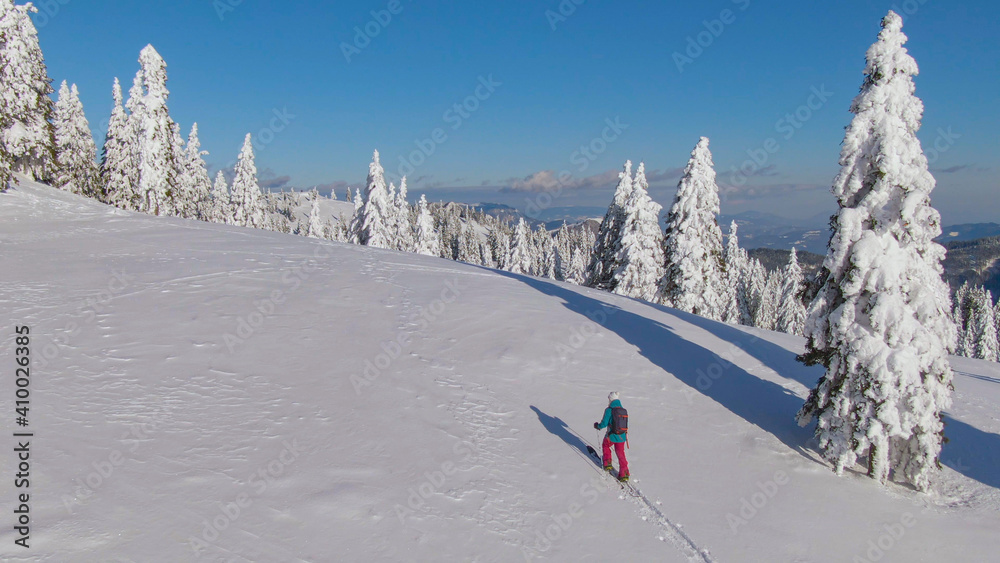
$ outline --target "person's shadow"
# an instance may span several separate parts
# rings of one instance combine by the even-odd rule
[[[591,455],[590,447],[582,438],[569,428],[565,422],[557,417],[553,417],[543,412],[532,404],[531,410],[534,411],[544,428],[554,435],[560,438],[570,447],[582,455],[596,464],[600,465],[595,457],[597,454],[596,449]]]

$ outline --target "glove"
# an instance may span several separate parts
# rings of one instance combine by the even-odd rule
[[[600,424],[599,422],[595,422],[594,424],[594,428],[598,430],[600,429]]]

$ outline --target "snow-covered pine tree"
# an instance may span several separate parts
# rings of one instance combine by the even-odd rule
[[[728,282],[728,286],[733,294],[728,308],[732,309],[735,305],[735,312],[730,309],[728,322],[750,326],[754,320],[751,312],[750,277],[750,260],[746,250],[739,246],[738,231],[738,225],[734,219],[731,223],[724,258],[726,275]]]
[[[415,251],[419,254],[434,256],[440,256],[440,238],[434,226],[434,219],[428,208],[427,201],[425,195],[421,195],[419,203],[417,219],[416,240],[416,247]]]
[[[129,119],[122,104],[122,91],[118,78],[115,78],[113,86],[113,97],[114,103],[102,152],[101,175],[102,193],[101,198],[104,202],[122,209],[133,210],[138,209],[138,200],[135,188],[137,162],[134,158],[137,152],[134,146],[136,139],[130,126]]]
[[[96,148],[91,131],[82,106],[76,84],[70,87],[63,80],[54,112],[54,124],[56,155],[56,164],[54,172],[54,185],[70,192],[91,197],[98,196],[100,182],[98,165],[95,160]]]
[[[360,239],[363,222],[363,198],[360,189],[357,189],[352,200],[354,204],[354,211],[347,227],[347,238],[349,243],[354,244],[361,244]],[[351,193],[349,187],[347,193]]]
[[[966,346],[972,302],[972,295],[974,290],[966,280],[955,292],[952,297],[953,319],[956,324],[957,336],[956,354],[960,356],[968,356]]]
[[[186,150],[179,123],[170,121],[172,151],[174,155],[176,186],[171,197],[173,204],[173,214],[183,218],[193,218],[197,217],[198,204],[195,193],[194,178],[188,172],[186,165]]]
[[[391,249],[395,247],[394,219],[395,215],[395,201],[390,198],[388,189],[385,182],[384,172],[377,149],[373,155],[366,184],[366,190],[363,204],[360,210],[358,240],[360,244],[381,248]]]
[[[586,275],[586,286],[613,292],[615,281],[614,275],[620,265],[616,262],[621,246],[621,231],[625,221],[624,208],[627,200],[633,189],[632,162],[626,161],[623,171],[619,175],[619,180],[613,199],[599,228],[595,244],[592,250]]]
[[[753,257],[749,262],[746,277],[750,321],[747,326],[762,327],[767,325],[768,291],[769,274],[760,261]]]
[[[510,245],[510,253],[507,262],[507,270],[513,273],[533,275],[533,264],[534,258],[530,230],[522,216],[519,220],[512,237]]]
[[[755,269],[760,268],[755,274],[756,280],[764,279],[763,288],[759,291],[753,326],[766,330],[776,330],[778,311],[780,301],[782,284],[779,271],[770,272],[763,268],[759,261],[755,261]],[[761,287],[758,282],[755,287]]]
[[[570,266],[572,251],[572,242],[570,232],[565,221],[564,221],[555,234],[555,279],[559,281],[565,281]]]
[[[639,163],[632,190],[625,202],[623,212],[625,219],[621,229],[621,247],[614,261],[619,265],[614,273],[613,292],[620,295],[651,301],[655,299],[657,292],[657,285],[663,274],[664,261],[663,246],[663,235],[659,226],[659,218],[662,207],[650,198],[643,163]]]
[[[265,211],[265,205],[258,182],[252,140],[252,134],[248,133],[245,138],[236,166],[231,195],[233,210],[233,224],[240,226],[262,229],[267,225],[267,217]]]
[[[13,125],[13,100],[5,93],[11,88],[7,81],[10,77],[4,71],[7,66],[7,45],[13,32],[9,24],[10,14],[14,9],[12,0],[0,0],[0,194],[8,189],[13,178],[13,157],[7,144],[4,140],[8,131]]]
[[[12,0],[0,0],[0,111],[1,119],[0,144],[4,145],[2,151],[14,172],[22,173],[35,180],[48,180],[55,173],[55,154],[54,131],[51,121],[53,117],[53,102],[49,96],[53,91],[35,28],[29,13],[38,11],[31,3],[15,6]]]
[[[781,291],[777,315],[776,330],[787,333],[801,336],[804,327],[806,315],[806,309],[800,297],[803,288],[804,278],[802,269],[798,262],[795,248],[793,248],[781,278]]]
[[[401,180],[398,193],[395,199],[395,215],[394,222],[396,226],[396,249],[405,252],[416,252],[416,244],[414,226],[412,215],[412,209],[407,200],[408,195],[407,180],[404,175]]]
[[[230,224],[234,216],[234,211],[232,205],[232,200],[224,173],[221,169],[217,174],[211,193],[211,205],[209,214],[204,220],[221,224]]]
[[[186,179],[188,196],[193,204],[193,216],[205,220],[212,212],[212,183],[203,156],[210,153],[201,150],[200,140],[198,136],[198,124],[194,123],[188,137],[182,161]]]
[[[963,350],[966,357],[986,360],[996,362],[1000,353],[1000,347],[997,340],[997,325],[991,293],[983,287],[979,286],[970,290],[968,295],[967,324],[963,337]]]
[[[466,263],[479,265],[481,257],[478,246],[478,240],[473,227],[470,225],[466,224],[459,233],[458,244],[458,255],[457,260]]]
[[[981,335],[976,341],[978,356],[981,359],[996,362],[1000,359],[1000,341],[998,341],[998,327],[1000,323],[996,316],[991,292],[983,287],[982,292],[979,298],[982,300],[982,312],[981,319],[978,324],[981,328]]]
[[[586,270],[591,256],[592,250],[596,242],[596,234],[589,229],[581,227],[578,231],[572,252],[571,263],[571,277],[567,278],[568,281],[577,285],[584,285],[586,278]]]
[[[479,252],[479,264],[488,268],[495,268],[497,265],[490,246],[487,241],[478,240]]]
[[[667,227],[664,242],[665,272],[659,284],[658,300],[662,303],[690,313],[718,320],[722,318],[726,309],[722,235],[717,219],[720,209],[719,192],[708,138],[702,137],[693,151],[679,184],[677,193],[667,219]]]
[[[565,281],[572,284],[578,285],[582,285],[584,279],[584,275],[587,264],[586,260],[589,255],[590,246],[583,247],[576,246],[571,249],[569,268]]]
[[[994,320],[997,327],[997,335],[998,343],[1000,343],[1000,300],[999,298],[994,307]],[[1000,361],[1000,349],[998,349],[998,361]]]
[[[506,223],[499,223],[489,232],[488,239],[496,263],[495,267],[500,270],[508,270],[508,261],[510,254],[510,244],[513,235],[510,233]]]
[[[884,18],[878,40],[868,51],[864,85],[850,107],[855,116],[845,134],[840,160],[841,170],[832,188],[840,208],[833,221],[834,231],[806,326],[807,350],[802,359],[807,365],[823,364],[827,369],[797,416],[801,425],[818,418],[816,433],[823,457],[832,463],[838,475],[867,455],[869,476],[883,484],[893,469],[895,477],[926,492],[938,463],[943,434],[942,411],[949,406],[953,374],[947,358],[957,334],[949,312],[948,290],[942,278],[943,248],[932,240],[941,234],[940,215],[929,203],[935,183],[917,136],[924,105],[914,95],[913,79],[919,68],[906,50],[901,17],[892,11]]]
[[[456,211],[456,206],[450,204],[440,209],[439,227],[438,228],[441,235],[441,257],[452,260],[457,260],[459,253],[459,240],[462,227],[461,220]]]
[[[318,198],[316,198],[312,201],[308,224],[306,228],[305,236],[312,238],[327,238],[325,232],[323,221]]]
[[[140,70],[130,95],[129,103],[133,125],[138,140],[136,144],[138,152],[137,165],[137,190],[140,201],[140,211],[155,215],[171,215],[175,213],[175,198],[178,185],[174,124],[170,117],[167,105],[168,97],[166,63],[151,45],[147,45],[139,54]]]
[[[554,241],[551,235],[545,227],[544,224],[540,224],[535,231],[532,242],[534,258],[533,265],[534,275],[555,279],[555,266],[556,262]]]

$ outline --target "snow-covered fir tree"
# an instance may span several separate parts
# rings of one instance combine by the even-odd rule
[[[555,248],[553,239],[543,224],[540,224],[534,232],[532,237],[533,257],[533,265],[532,269],[533,275],[555,279]]]
[[[495,259],[495,268],[502,270],[509,270],[509,259],[511,252],[510,244],[513,237],[513,234],[507,226],[501,223],[494,226],[488,235],[488,243],[491,247],[492,253]]]
[[[770,306],[770,297],[768,293],[768,286],[770,277],[766,269],[758,259],[754,258],[749,261],[746,275],[747,291],[747,300],[750,316],[749,326],[764,328],[773,322],[773,316],[769,313],[776,313],[776,309]]]
[[[626,219],[624,212],[624,208],[633,188],[632,165],[631,161],[626,161],[623,171],[619,175],[619,181],[612,201],[599,228],[587,269],[585,286],[610,291],[614,290],[616,281],[614,275],[619,266],[617,260],[621,247],[622,228]]]
[[[971,303],[970,296],[970,286],[966,280],[952,295],[952,303],[953,319],[956,324],[958,336],[956,354],[961,355],[965,355],[964,342],[964,336],[967,329],[968,309]]]
[[[96,198],[100,190],[99,168],[96,162],[96,148],[89,124],[86,118],[76,85],[69,86],[63,80],[55,107],[53,123],[54,127],[56,154],[56,164],[54,172],[54,185],[70,192]]]
[[[561,281],[565,281],[570,265],[573,245],[572,236],[565,221],[564,221],[555,234],[555,279]]]
[[[578,230],[573,242],[573,247],[571,254],[569,272],[566,273],[566,281],[578,285],[583,285],[586,280],[586,273],[593,247],[596,243],[596,235],[590,230],[586,228],[582,228]]]
[[[231,194],[233,210],[233,225],[262,229],[267,226],[267,215],[265,211],[265,202],[259,186],[252,142],[252,135],[248,133],[246,137],[236,165]]]
[[[189,176],[185,163],[186,153],[184,141],[181,134],[180,125],[171,120],[171,138],[172,152],[174,156],[176,187],[171,195],[173,214],[185,218],[195,218],[197,214],[197,201],[194,193],[193,178]]]
[[[415,228],[412,213],[412,209],[407,200],[408,195],[407,180],[405,176],[401,180],[399,189],[395,199],[395,216],[394,220],[396,232],[396,249],[405,252],[416,252]]]
[[[202,150],[198,133],[198,124],[194,123],[188,137],[182,161],[184,170],[187,191],[194,207],[194,212],[193,216],[205,220],[212,212],[212,182],[203,157],[210,153]]]
[[[304,235],[311,238],[318,238],[322,239],[326,238],[326,230],[324,226],[322,214],[321,215],[319,200],[317,198],[312,201],[307,227]]]
[[[359,188],[357,189],[352,201],[354,204],[354,211],[346,229],[347,237],[347,242],[354,244],[361,244],[360,239],[363,221],[363,197]],[[347,190],[350,194],[350,189]]]
[[[760,270],[764,271],[763,275],[758,274],[758,279],[762,277],[766,281],[757,301],[758,305],[754,321],[754,326],[766,330],[777,330],[777,325],[782,287],[781,270],[767,272],[761,264]],[[760,264],[758,260],[755,268]]]
[[[136,190],[137,167],[135,143],[137,139],[130,128],[129,119],[123,106],[121,85],[115,77],[112,91],[114,103],[102,152],[101,173],[102,194],[101,198],[104,202],[122,209],[133,210],[138,209],[138,198]]]
[[[962,355],[971,358],[981,359],[996,362],[1000,353],[1000,347],[997,340],[997,322],[993,305],[991,292],[982,287],[976,287],[969,290],[965,299],[964,310],[966,325],[960,339]]]
[[[532,275],[534,274],[533,269],[534,256],[530,230],[523,218],[520,218],[514,232],[511,240],[509,257],[506,263],[506,269],[513,273]]]
[[[919,69],[906,50],[901,17],[892,11],[884,18],[878,40],[867,52],[866,80],[850,108],[855,115],[844,137],[840,161],[841,170],[832,188],[840,208],[833,221],[834,230],[805,332],[808,342],[804,362],[826,366],[826,371],[798,414],[801,425],[817,419],[816,434],[823,457],[833,464],[838,475],[866,456],[869,476],[883,484],[894,470],[894,477],[926,492],[938,463],[943,434],[942,411],[950,406],[952,374],[947,355],[955,347],[956,331],[949,312],[949,292],[942,278],[943,248],[932,240],[941,234],[940,215],[931,205],[930,194],[935,184],[917,136],[924,105],[914,95],[913,79]]]
[[[804,277],[802,269],[798,262],[795,247],[790,254],[789,261],[781,276],[781,289],[775,329],[789,334],[802,335],[806,316],[806,309],[801,297],[804,281]]]
[[[478,240],[472,225],[464,225],[461,230],[458,237],[458,255],[456,259],[458,261],[471,264],[480,264],[481,257],[478,246]]]
[[[172,215],[175,211],[174,199],[178,185],[177,170],[177,157],[174,136],[174,124],[170,117],[167,105],[168,97],[166,63],[151,45],[147,45],[139,54],[140,70],[130,95],[131,120],[137,136],[137,190],[139,198],[139,210],[154,215]],[[139,100],[133,100],[138,94]]]
[[[478,240],[480,259],[479,263],[485,267],[490,268],[496,268],[496,259],[492,252],[492,248],[488,241]]]
[[[657,293],[657,285],[663,274],[664,261],[662,233],[659,226],[659,217],[662,207],[651,199],[648,193],[648,183],[645,176],[644,163],[640,163],[636,173],[632,189],[624,205],[623,212],[625,220],[621,228],[621,247],[614,261],[619,265],[614,273],[613,292],[620,295],[653,301]]]
[[[35,180],[48,180],[55,171],[55,155],[54,132],[51,121],[53,117],[53,103],[49,96],[53,91],[35,28],[29,14],[38,10],[30,4],[15,6],[12,0],[0,0],[0,116],[0,141],[3,145],[1,152],[13,171],[22,173]]]
[[[390,195],[384,176],[384,170],[380,162],[380,156],[378,151],[374,151],[373,158],[369,168],[364,202],[360,210],[357,239],[359,244],[382,248],[391,249],[396,247],[395,219],[396,215],[396,202]]]
[[[998,361],[1000,361],[1000,300],[999,298],[994,306],[994,321],[996,325],[997,329],[998,349]]]
[[[717,221],[720,205],[716,175],[707,138],[702,137],[694,149],[680,181],[675,199],[668,216],[664,243],[665,259],[665,272],[659,284],[658,301],[683,311],[718,320],[722,318],[726,310],[725,285],[722,245],[722,234]]]
[[[730,226],[724,257],[726,277],[728,281],[727,285],[732,293],[728,307],[729,312],[727,321],[736,324],[751,325],[754,319],[751,312],[750,275],[750,260],[746,250],[740,247],[738,235],[738,225],[734,219]],[[735,311],[731,310],[735,305]]]
[[[434,224],[434,219],[428,208],[427,201],[425,195],[421,195],[418,208],[416,234],[416,247],[415,251],[419,254],[434,256],[440,256],[440,244],[439,235],[436,230]]]
[[[211,205],[209,214],[206,218],[207,221],[223,224],[228,224],[232,222],[234,215],[231,197],[224,172],[220,170],[217,174],[211,193]]]
[[[586,261],[590,254],[589,249],[592,248],[592,242],[591,245],[583,246],[575,246],[572,250],[570,255],[569,268],[565,275],[565,281],[572,284],[581,285],[584,283],[584,277],[587,263]]]

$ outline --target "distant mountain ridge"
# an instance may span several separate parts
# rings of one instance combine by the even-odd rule
[[[943,244],[955,241],[967,241],[984,238],[1000,236],[1000,224],[994,223],[972,223],[947,226],[942,229],[943,234],[935,240]]]

